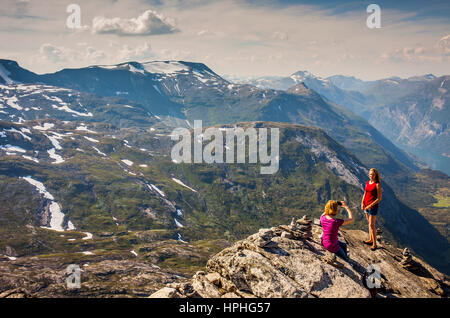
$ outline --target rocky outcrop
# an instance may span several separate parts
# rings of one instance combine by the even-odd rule
[[[151,297],[173,298],[178,297],[232,298],[269,297],[301,298],[324,297],[447,297],[449,290],[449,282],[447,277],[419,259],[413,261],[410,254],[406,254],[399,249],[379,242],[377,250],[373,251],[362,242],[368,236],[365,232],[357,230],[341,230],[339,239],[347,243],[352,261],[350,265],[324,249],[321,244],[321,227],[305,217],[299,220],[294,221],[288,226],[282,225],[267,229],[263,229],[213,256],[208,262],[205,271],[197,272],[191,280],[180,283],[173,283],[155,293]],[[409,266],[414,262],[414,267]]]
[[[164,270],[155,265],[134,260],[105,260],[87,264],[81,267],[81,287],[74,289],[68,289],[66,282],[67,274],[66,269],[68,264],[60,264],[58,259],[38,260],[31,258],[3,262],[0,267],[0,298],[34,298],[61,297],[65,298],[92,297],[147,297],[164,285],[175,281],[179,282],[185,279],[172,272]],[[167,297],[171,296],[170,292]]]
[[[141,244],[132,251],[128,249],[110,251],[94,249],[83,252],[60,254],[50,254],[35,256],[15,256],[13,248],[7,248],[8,255],[0,254],[0,298],[7,297],[18,297],[35,298],[50,297],[54,298],[77,297],[96,297],[100,298],[121,297],[148,297],[168,284],[173,283],[183,283],[193,276],[195,272],[203,268],[210,255],[232,244],[225,240],[214,240],[193,244],[172,240],[159,240],[151,236],[147,236],[148,243]],[[67,279],[74,271],[68,271],[68,266],[79,266],[80,283],[78,287],[68,288]],[[173,296],[169,289],[161,290],[162,295]],[[183,291],[183,295],[190,295],[189,285]]]

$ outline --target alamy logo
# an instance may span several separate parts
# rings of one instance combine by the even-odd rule
[[[75,264],[72,264],[66,267],[66,274],[68,274],[68,276],[66,280],[66,284],[68,289],[77,289],[81,288],[81,270],[79,266]]]
[[[367,274],[368,274],[366,279],[367,287],[371,289],[374,288],[380,288],[381,286],[381,272],[379,266],[375,264],[370,264],[367,268]]]
[[[248,163],[257,164],[259,159],[259,164],[270,164],[260,168],[260,174],[273,174],[277,172],[279,168],[279,128],[270,128],[270,156],[268,153],[268,128],[250,128],[244,129],[239,127],[229,128],[217,128],[213,127],[202,130],[202,120],[195,120],[194,125],[193,148],[191,143],[192,138],[190,130],[183,128],[176,128],[171,134],[172,141],[180,141],[172,147],[171,155],[172,161],[176,163],[224,163],[224,151],[225,153],[225,162],[229,164],[236,163],[246,163],[247,137],[248,139]],[[206,145],[203,149],[203,141],[211,141]],[[237,151],[235,155],[235,139]],[[192,159],[192,147],[194,152]]]
[[[67,17],[66,22],[66,24],[67,28],[72,29],[77,29],[81,28],[81,9],[79,5],[77,4],[71,4],[67,6],[66,11],[68,13],[72,13]]]
[[[381,9],[379,5],[375,4],[369,4],[366,10],[367,13],[371,13],[368,17],[366,21],[366,24],[368,28],[372,29],[377,28],[381,28]]]

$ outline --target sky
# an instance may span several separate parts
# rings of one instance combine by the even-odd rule
[[[393,76],[406,77],[432,73],[437,76],[450,75],[450,1],[429,1],[400,0],[396,1],[292,0],[71,0],[0,0],[0,58],[16,60],[21,66],[37,73],[46,73],[68,68],[115,64],[131,61],[180,60],[204,63],[220,75],[243,77],[272,76],[288,76],[296,71],[305,70],[322,77],[339,74],[353,76],[367,81]],[[372,2],[380,7],[380,28],[368,28],[366,21],[373,12],[367,12],[367,8]],[[73,8],[74,3],[79,9],[79,26]]]

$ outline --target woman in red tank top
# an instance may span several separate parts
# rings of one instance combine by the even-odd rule
[[[361,209],[364,210],[367,219],[369,224],[369,233],[370,237],[368,241],[364,241],[365,244],[372,245],[371,250],[376,250],[376,229],[375,225],[376,217],[378,209],[378,205],[382,198],[382,191],[380,181],[380,177],[379,173],[376,169],[372,168],[369,172],[369,176],[370,180],[366,182],[365,190],[361,205]]]

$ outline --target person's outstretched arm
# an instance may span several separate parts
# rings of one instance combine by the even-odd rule
[[[344,220],[344,223],[341,225],[346,225],[351,223],[354,222],[354,218],[352,212],[345,202],[343,200],[342,202],[342,208],[343,206],[346,210],[349,216],[349,219]]]

